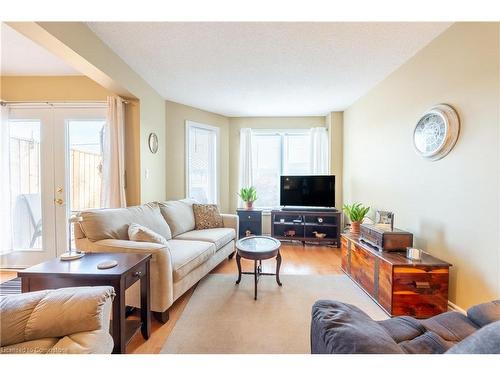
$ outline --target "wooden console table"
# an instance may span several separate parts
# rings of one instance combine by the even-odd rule
[[[423,254],[421,261],[407,259],[404,252],[380,252],[358,239],[360,238],[349,233],[343,233],[341,241],[341,269],[367,293],[375,302],[391,316],[408,315],[418,318],[426,318],[448,311],[448,296],[449,270],[450,264],[427,254]]]
[[[151,254],[116,253],[87,253],[84,257],[76,260],[62,261],[58,257],[48,261],[18,272],[18,276],[22,278],[22,293],[48,289],[54,289],[67,287],[90,286],[112,286],[116,294],[113,302],[111,332],[114,342],[113,353],[125,353],[126,345],[140,327],[143,338],[148,339],[151,332],[150,295],[150,266]],[[125,320],[125,290],[140,280],[141,300],[141,320]],[[106,260],[116,260],[118,265],[109,269],[98,270],[96,265]]]

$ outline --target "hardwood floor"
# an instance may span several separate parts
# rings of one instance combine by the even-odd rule
[[[17,277],[17,272],[14,270],[0,269],[0,283],[2,283],[5,281],[7,281],[13,279]]]
[[[302,275],[315,274],[338,274],[343,272],[340,269],[340,249],[332,247],[308,245],[304,246],[297,243],[283,243],[281,248],[282,264],[280,274],[298,274]],[[150,354],[159,353],[161,349],[187,304],[196,286],[194,286],[178,299],[170,309],[170,319],[166,324],[160,324],[152,317],[152,335],[146,342],[139,332],[134,336],[127,347],[127,353],[142,354]],[[233,259],[224,261],[210,273],[218,274],[234,274],[236,281],[237,268],[234,256]],[[263,272],[274,272],[276,264],[274,259],[263,261]],[[11,270],[5,271],[0,271],[0,279],[2,282],[12,278],[16,277],[16,272]],[[248,260],[242,259],[242,270],[253,271],[253,262]],[[129,319],[138,319],[139,314],[137,310]]]

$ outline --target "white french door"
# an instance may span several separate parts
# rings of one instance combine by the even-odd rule
[[[2,267],[26,267],[60,255],[68,249],[71,236],[68,220],[72,213],[83,209],[100,207],[100,176],[102,164],[102,130],[105,123],[106,109],[104,104],[80,105],[16,105],[9,108],[7,121],[2,124],[4,130],[2,144],[4,146],[2,167],[9,167],[8,171],[3,168],[1,178],[6,182],[2,202],[2,218],[6,225],[3,231],[0,252]]]

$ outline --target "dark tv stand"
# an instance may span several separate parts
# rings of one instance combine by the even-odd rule
[[[300,241],[304,244],[310,242],[333,245],[340,248],[341,218],[341,213],[337,210],[333,209],[319,210],[291,208],[276,210],[271,211],[271,236],[279,240]],[[323,233],[327,235],[322,238],[318,238],[316,233],[312,232]]]
[[[313,207],[293,206],[284,206],[280,209],[283,211],[290,211],[311,212],[334,212],[338,211],[336,208],[332,207]]]

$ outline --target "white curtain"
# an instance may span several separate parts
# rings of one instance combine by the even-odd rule
[[[240,173],[239,184],[239,188],[252,186],[253,182],[252,169],[252,130],[249,128],[242,128],[240,131],[240,152],[239,169]],[[239,206],[242,207],[243,201],[239,198]]]
[[[124,104],[122,99],[116,96],[107,98],[107,121],[104,127],[103,138],[103,163],[101,193],[101,203],[102,207],[126,207],[125,182],[125,167],[124,144],[125,129],[124,118]]]
[[[310,129],[310,145],[312,174],[321,175],[329,173],[329,161],[328,138],[328,133],[326,128],[322,127],[316,127]]]
[[[0,177],[2,182],[0,185],[0,253],[4,253],[10,251],[12,248],[12,231],[11,220],[10,197],[9,149],[10,143],[9,138],[8,115],[8,107],[0,104]]]

